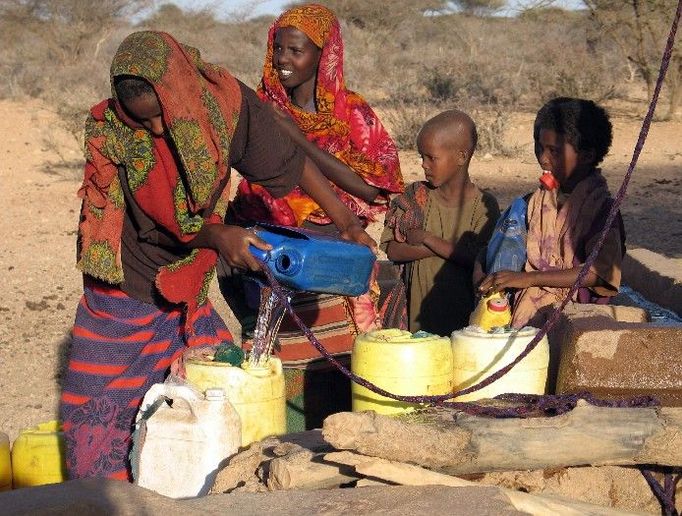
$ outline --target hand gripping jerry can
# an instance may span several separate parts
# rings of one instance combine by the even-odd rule
[[[251,245],[250,249],[252,254],[265,263],[278,281],[285,286],[293,290],[340,295],[354,297],[364,294],[368,290],[370,277],[376,257],[368,247],[333,236],[303,229],[262,224],[253,227],[255,234],[273,246],[271,251],[263,251]]]

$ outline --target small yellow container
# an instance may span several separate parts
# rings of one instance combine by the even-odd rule
[[[275,357],[270,357],[266,365],[260,368],[249,368],[247,361],[240,368],[221,362],[190,360],[185,364],[187,380],[202,391],[215,387],[223,389],[229,402],[233,405],[240,417],[242,437],[241,444],[245,446],[269,436],[282,435],[286,433],[286,409],[285,384],[281,361]]]
[[[468,327],[452,333],[452,343],[454,362],[453,376],[455,392],[462,390],[485,379],[513,361],[536,335],[538,330],[533,328],[495,333],[477,332]],[[456,401],[471,401],[484,398],[491,398],[504,393],[544,394],[547,382],[549,358],[549,345],[545,335],[532,352],[501,378],[480,390],[458,397]]]
[[[10,490],[12,487],[12,474],[10,450],[10,443],[7,434],[0,432],[0,491]]]
[[[487,296],[482,297],[474,310],[470,316],[469,325],[475,325],[486,331],[490,331],[495,327],[504,327],[511,323],[511,311],[507,297],[502,293],[497,292]]]
[[[359,335],[355,341],[351,358],[351,366],[352,372],[391,393],[402,395],[440,395],[452,392],[453,384],[452,374],[453,360],[451,344],[449,339],[435,335],[414,336],[408,331],[397,329],[382,329]],[[397,414],[413,410],[418,405],[396,401],[377,394],[353,382],[352,387],[352,411],[373,410],[380,414]]]
[[[62,482],[67,479],[65,463],[65,450],[64,439],[59,423],[53,420],[21,431],[19,435],[13,444],[11,454],[13,474],[13,484],[14,488],[35,486]]]

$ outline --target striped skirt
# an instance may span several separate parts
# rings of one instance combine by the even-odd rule
[[[129,297],[119,289],[87,282],[77,310],[68,365],[63,381],[60,408],[60,418],[63,424],[66,446],[66,462],[69,478],[101,477],[130,480],[129,454],[134,420],[142,398],[152,384],[163,382],[172,363],[179,359],[188,346],[215,345],[232,340],[231,334],[209,302],[196,311],[193,323],[194,335],[185,335],[182,312],[179,308],[160,309],[155,306]]]

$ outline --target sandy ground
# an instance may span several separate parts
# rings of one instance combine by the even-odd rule
[[[20,429],[56,417],[60,373],[64,363],[64,353],[69,341],[69,333],[81,289],[81,278],[74,266],[76,230],[79,202],[76,196],[80,178],[81,155],[78,142],[56,124],[56,116],[37,101],[0,101],[0,189],[5,207],[3,222],[0,226],[0,355],[0,429],[14,438]],[[629,247],[645,247],[672,257],[682,258],[682,210],[679,203],[682,179],[682,122],[654,123],[623,208]],[[509,132],[509,143],[521,148],[517,158],[477,157],[471,167],[473,181],[495,193],[504,207],[511,198],[534,188],[539,170],[532,154],[532,114],[515,114]],[[641,122],[635,114],[643,112],[643,105],[616,109],[614,145],[603,166],[612,191],[619,187],[630,160]],[[400,155],[404,176],[408,182],[421,178],[418,155],[412,152]],[[217,309],[233,324],[225,305],[216,300]],[[381,228],[378,224],[370,231],[377,236]]]

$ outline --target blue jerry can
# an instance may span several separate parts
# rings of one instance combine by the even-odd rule
[[[368,247],[333,236],[299,228],[285,227],[267,224],[258,224],[252,228],[258,236],[273,246],[272,250],[266,252],[251,246],[251,253],[266,264],[278,281],[292,290],[332,294],[355,297],[368,291],[371,273],[376,257]]]

